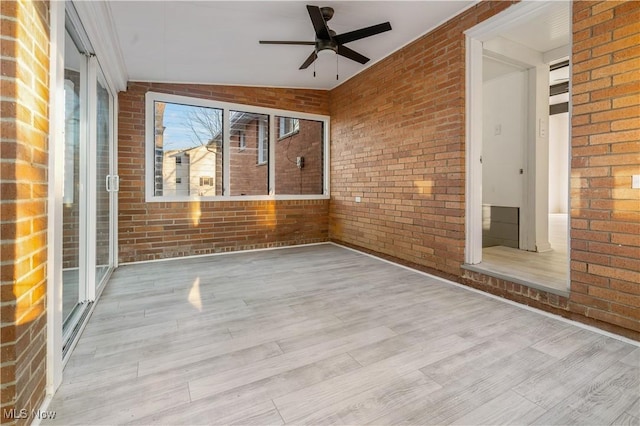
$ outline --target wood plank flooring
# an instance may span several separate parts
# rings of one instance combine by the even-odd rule
[[[48,407],[58,415],[46,424],[377,424],[640,424],[640,346],[606,336],[341,247],[328,244],[123,266],[114,272],[64,372],[64,382]]]
[[[567,252],[568,224],[568,214],[549,214],[549,239],[552,249],[546,253],[530,252],[513,248],[501,246],[487,247],[482,249],[482,262],[469,269],[496,275],[500,278],[509,279],[536,288],[549,291],[566,296],[568,295],[569,277],[569,260]]]

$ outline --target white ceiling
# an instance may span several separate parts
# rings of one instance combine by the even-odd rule
[[[478,0],[450,0],[446,1],[328,1],[324,2],[298,1],[112,1],[108,2],[130,81],[149,81],[330,89],[336,86],[446,21],[471,5]],[[297,70],[312,51],[312,46],[259,45],[258,40],[297,40],[314,41],[314,32],[305,4],[334,7],[335,15],[327,24],[339,34],[387,21],[391,23],[392,31],[352,42],[346,45],[371,59],[365,66],[342,57],[338,59],[339,81],[336,80],[336,56],[321,56],[316,62],[316,77],[313,76],[314,65],[305,70]]]
[[[569,45],[570,41],[571,15],[571,3],[568,1],[552,1],[535,16],[525,22],[520,22],[500,34],[502,37],[526,46],[543,53],[547,52],[560,47]]]

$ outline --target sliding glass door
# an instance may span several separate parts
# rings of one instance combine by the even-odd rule
[[[64,325],[72,323],[73,314],[78,312],[80,306],[85,299],[84,287],[80,283],[84,281],[81,271],[81,255],[84,251],[80,243],[83,232],[81,217],[83,209],[82,190],[86,185],[82,170],[86,167],[82,158],[87,142],[86,134],[87,64],[86,56],[82,54],[69,33],[67,31],[65,43],[65,58],[64,81],[65,111],[63,208],[63,318]]]
[[[115,200],[117,188],[117,179],[114,172],[114,110],[115,98],[88,41],[68,16],[66,25],[64,91],[65,103],[64,169],[62,254],[63,264],[63,354],[67,354],[89,310],[114,267],[115,251]]]
[[[94,195],[96,208],[95,213],[95,285],[99,287],[112,266],[112,231],[111,227],[112,207],[113,203],[111,199],[114,193],[116,182],[112,179],[111,164],[111,150],[112,146],[111,142],[112,112],[112,97],[106,85],[102,71],[98,68],[96,87],[96,98],[97,102],[96,115],[96,190]]]

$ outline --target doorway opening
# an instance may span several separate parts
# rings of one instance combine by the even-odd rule
[[[523,2],[467,31],[467,232],[464,268],[565,296],[569,289],[568,232],[569,176],[569,100],[570,2],[543,3]]]

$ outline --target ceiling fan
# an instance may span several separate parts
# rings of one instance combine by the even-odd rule
[[[304,45],[315,46],[314,50],[299,68],[300,70],[308,68],[317,58],[319,53],[323,51],[330,51],[347,58],[363,64],[367,63],[370,59],[363,55],[343,45],[344,44],[391,30],[391,24],[387,22],[356,30],[338,35],[327,26],[327,22],[334,16],[334,9],[330,7],[321,7],[306,5],[307,9],[314,28],[316,37],[315,41],[259,41],[260,44]]]

